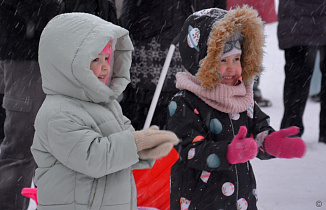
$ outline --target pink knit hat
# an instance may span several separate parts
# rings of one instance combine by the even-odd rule
[[[108,53],[109,55],[108,63],[110,66],[110,60],[112,52],[112,39],[111,42],[110,40],[101,52],[102,53]]]
[[[110,66],[110,62],[112,53],[112,39],[111,42],[110,40],[101,52],[102,53],[107,53],[109,54],[108,59],[108,63]],[[109,80],[109,76],[105,82],[105,84],[107,84]]]

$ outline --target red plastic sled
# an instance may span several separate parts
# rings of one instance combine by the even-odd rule
[[[156,160],[155,164],[154,164],[153,168],[149,169],[133,170],[134,175],[137,189],[137,202],[138,206],[151,206],[156,208],[160,210],[170,210],[170,173],[171,167],[176,161],[179,157],[177,151],[173,148],[171,152],[166,156],[160,159]]]

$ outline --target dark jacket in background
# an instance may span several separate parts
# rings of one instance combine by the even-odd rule
[[[188,15],[192,13],[191,7],[188,1],[162,0],[163,1],[143,0],[136,1],[132,0],[124,0],[122,10],[121,21],[121,25],[127,29],[128,29],[133,39],[138,40],[143,40],[157,36],[158,36],[160,44],[162,39],[167,40],[164,42],[168,45],[170,45],[173,39],[178,33],[184,21]]]
[[[113,23],[117,23],[117,19],[115,11],[115,5],[113,0],[73,0],[67,1],[63,0],[59,1],[51,0],[41,0],[37,1],[29,0],[3,0],[0,4],[0,60],[12,59],[13,60],[37,60],[38,54],[38,42],[43,29],[48,21],[58,14],[66,12],[84,12],[96,15]]]
[[[277,34],[279,42],[279,48],[282,49],[290,48],[296,46],[319,46],[326,45],[326,0],[282,0],[280,2],[279,0],[278,19],[279,21]]]
[[[58,1],[34,1],[12,0],[5,0],[1,2],[0,11],[0,60],[12,59],[13,60],[37,60],[38,52],[38,44],[41,32],[49,20],[57,14],[61,13],[63,10],[63,5]]]

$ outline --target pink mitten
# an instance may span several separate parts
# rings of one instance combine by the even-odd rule
[[[252,138],[245,138],[247,133],[247,129],[245,126],[241,126],[239,131],[232,141],[228,146],[228,148],[226,156],[229,163],[232,164],[244,163],[251,159],[252,159],[257,156],[258,149],[256,141]]]
[[[276,157],[281,158],[300,158],[304,155],[306,147],[305,143],[302,139],[298,137],[294,138],[288,138],[288,136],[294,135],[298,133],[299,132],[299,128],[294,126],[288,128],[277,131],[267,136],[264,142],[264,146],[267,153]]]

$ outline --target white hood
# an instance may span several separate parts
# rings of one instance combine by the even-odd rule
[[[47,25],[42,33],[39,46],[39,61],[42,77],[42,81],[43,89],[46,94],[59,94],[85,101],[91,101],[97,103],[103,102],[108,104],[112,100],[116,99],[124,90],[130,81],[130,75],[129,71],[131,63],[131,55],[133,47],[127,30],[93,15],[85,13],[66,13],[54,17]],[[103,49],[109,40],[116,40],[114,56],[111,60],[114,64],[113,65],[111,80],[109,87],[100,81],[98,79],[90,69],[90,63]]]

